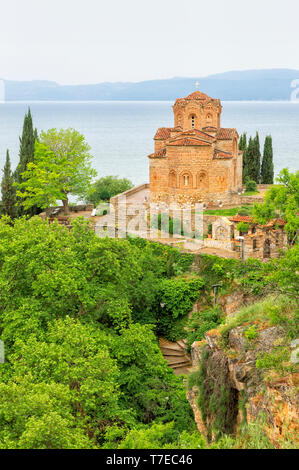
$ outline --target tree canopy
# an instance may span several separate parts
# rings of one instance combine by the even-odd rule
[[[96,206],[101,201],[109,201],[111,197],[131,189],[133,185],[131,181],[125,178],[120,179],[116,176],[107,176],[99,179],[94,183],[91,186],[87,193],[86,198],[87,202],[94,204]]]
[[[91,165],[90,147],[85,140],[84,136],[74,129],[60,130],[52,129],[41,133],[39,141],[35,145],[35,153],[34,162],[28,163],[26,171],[22,173],[23,181],[17,185],[18,190],[17,195],[23,199],[22,204],[26,210],[35,205],[37,205],[44,209],[51,205],[55,205],[57,200],[61,200],[66,214],[69,210],[69,203],[68,198],[70,194],[78,196],[82,198],[89,188],[92,179],[96,174]]]
[[[258,223],[265,224],[272,219],[280,217],[286,221],[285,230],[291,235],[295,236],[299,229],[299,170],[295,173],[290,173],[288,169],[283,169],[277,178],[278,185],[271,188],[266,192],[263,204],[255,204],[253,211],[254,217]]]

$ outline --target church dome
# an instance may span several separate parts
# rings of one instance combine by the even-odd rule
[[[195,91],[184,98],[186,100],[209,100],[212,98],[208,96],[208,95],[204,93],[199,91]]]

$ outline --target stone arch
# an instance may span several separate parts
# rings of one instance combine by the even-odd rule
[[[183,125],[183,117],[182,113],[178,113],[177,116],[177,126],[178,126],[182,127]]]
[[[184,170],[180,175],[180,188],[184,189],[191,188],[193,187],[192,180],[192,174],[190,171],[186,170]]]
[[[207,172],[203,170],[201,170],[201,171],[197,173],[197,182],[196,180],[197,185],[197,189],[198,189],[203,192],[208,192],[209,188],[209,181]]]
[[[177,186],[177,175],[175,171],[176,170],[171,170],[169,173],[169,187],[172,188],[176,188]]]

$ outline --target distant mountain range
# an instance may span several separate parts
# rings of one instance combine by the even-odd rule
[[[179,97],[183,97],[195,90],[195,81],[200,81],[199,89],[213,97],[223,100],[265,100],[269,101],[280,100],[289,100],[293,90],[291,86],[292,81],[299,78],[299,70],[283,69],[234,71],[196,78],[178,78],[144,81],[136,83],[128,82],[108,82],[86,85],[60,85],[56,82],[46,81],[33,81],[21,82],[4,80],[5,86],[5,101],[31,101],[44,100],[73,101],[120,100],[174,100]]]

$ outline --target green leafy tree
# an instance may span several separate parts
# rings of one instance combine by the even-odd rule
[[[97,174],[91,167],[91,161],[90,148],[83,135],[73,129],[61,130],[52,129],[46,132],[42,132],[40,136],[40,142],[36,142],[34,163],[29,163],[26,170],[22,175],[24,181],[18,185],[17,195],[23,199],[22,205],[26,209],[38,204],[43,209],[55,204],[57,200],[62,200],[65,214],[69,213],[69,195],[72,194],[82,197],[88,190],[92,177]]]
[[[14,179],[11,170],[11,166],[9,152],[7,149],[6,158],[6,162],[3,171],[3,175],[1,183],[2,201],[2,209],[3,213],[7,215],[13,219],[16,215],[16,191],[14,185]]]
[[[237,224],[237,230],[241,233],[248,233],[249,228],[249,224],[245,222],[241,222]]]
[[[289,234],[292,242],[296,240],[299,227],[299,170],[295,173],[290,173],[288,169],[283,169],[278,176],[277,181],[280,184],[271,188],[266,192],[263,204],[255,204],[253,211],[254,216],[256,221],[261,224],[265,224],[271,220],[278,217],[282,218],[286,221],[285,229]]]
[[[133,186],[132,182],[125,178],[121,179],[116,176],[107,176],[101,178],[94,183],[92,185],[90,189],[87,193],[86,198],[87,202],[92,203],[96,206],[100,201],[108,201],[112,197],[116,195],[124,192],[132,188]]]
[[[266,136],[265,140],[263,156],[262,164],[261,169],[261,183],[264,184],[273,184],[274,182],[274,173],[273,154],[272,137],[270,136]]]

